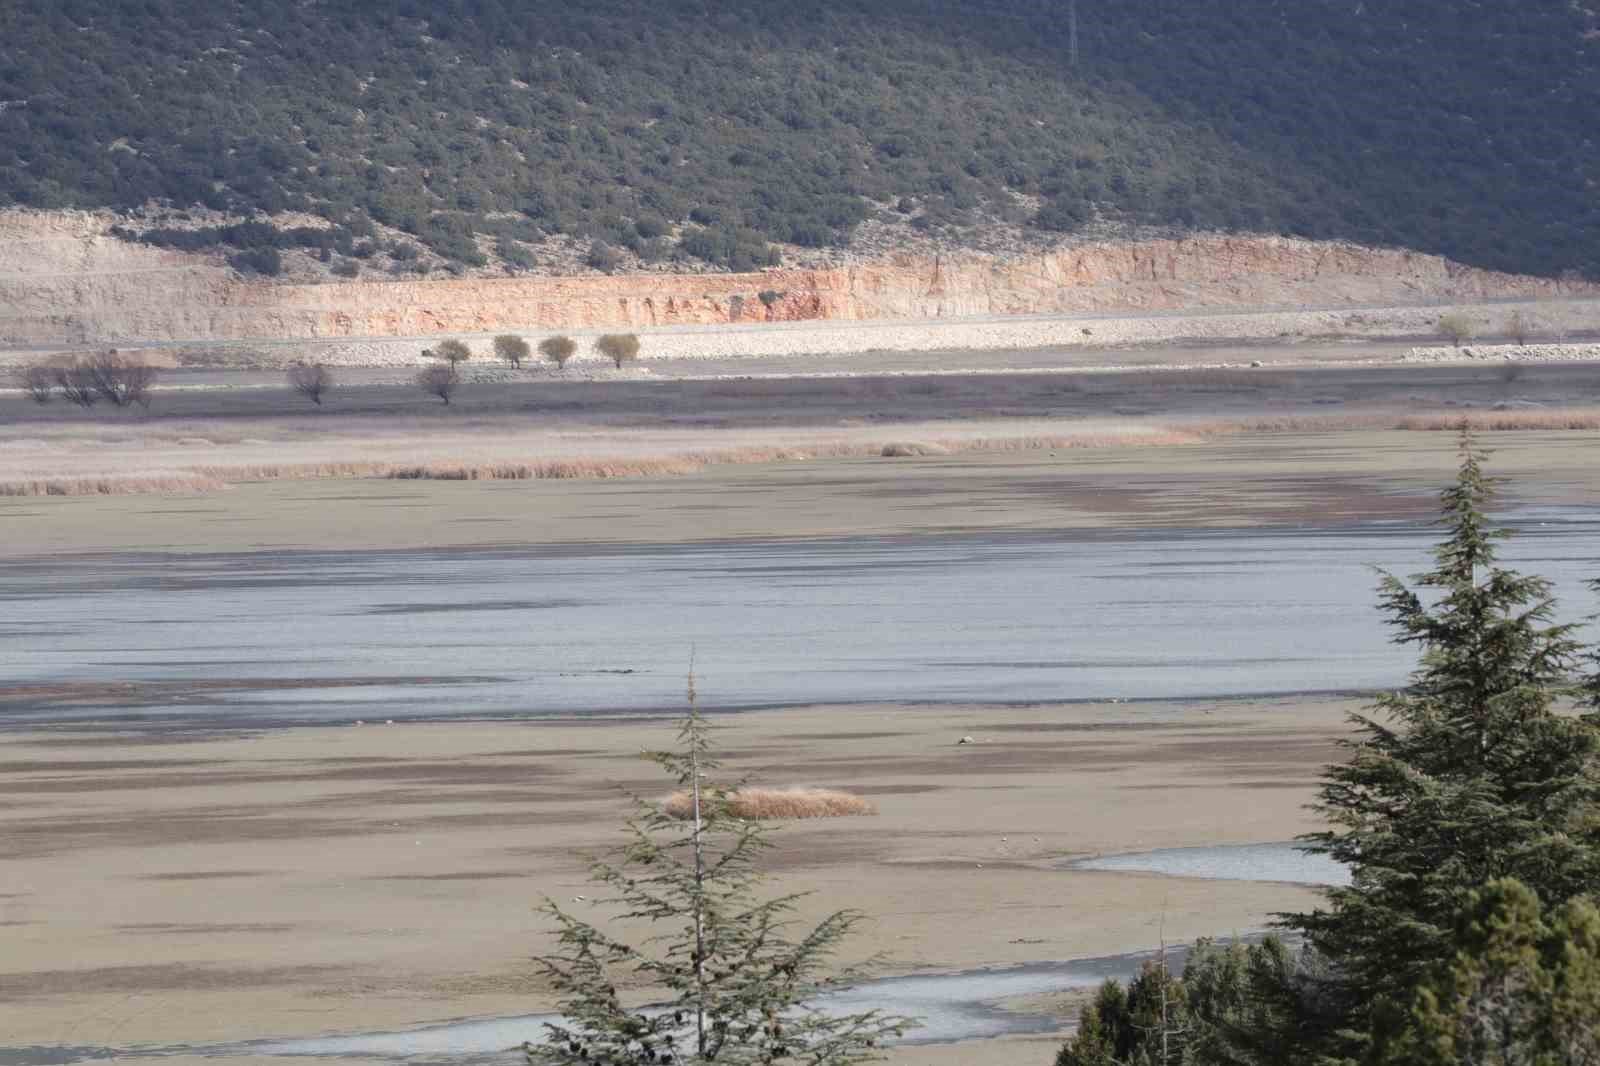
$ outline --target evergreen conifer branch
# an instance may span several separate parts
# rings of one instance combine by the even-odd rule
[[[609,890],[605,903],[622,918],[664,924],[665,931],[634,944],[617,939],[548,900],[544,909],[556,923],[556,951],[536,960],[561,998],[562,1021],[548,1024],[546,1041],[523,1045],[530,1066],[575,1066],[579,1064],[800,1063],[837,1066],[876,1060],[882,1043],[917,1023],[872,1010],[840,1015],[816,1004],[818,996],[860,980],[865,968],[834,966],[834,954],[863,918],[859,913],[841,909],[797,937],[790,936],[800,893],[761,898],[757,858],[769,845],[766,826],[730,814],[727,795],[707,774],[718,766],[709,723],[699,714],[691,668],[688,711],[672,751],[647,753],[693,800],[693,818],[683,821],[636,797],[636,814],[625,824],[629,838],[614,858],[591,861],[590,879]],[[661,997],[655,1004],[629,1007],[618,992],[618,979]]]

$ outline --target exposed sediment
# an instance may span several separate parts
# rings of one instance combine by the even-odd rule
[[[129,244],[111,236],[108,214],[0,212],[0,342],[18,345],[411,337],[506,330],[540,331],[817,321],[932,320],[991,315],[1143,313],[1190,309],[1357,306],[1600,297],[1600,285],[1483,271],[1424,254],[1273,237],[1198,236],[1184,239],[1078,245],[1012,258],[976,253],[948,256],[903,255],[846,268],[725,274],[379,280],[305,284],[242,277],[214,258]]]

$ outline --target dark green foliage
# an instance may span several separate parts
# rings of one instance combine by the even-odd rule
[[[534,256],[524,245],[502,236],[496,243],[495,248],[496,255],[503,261],[511,267],[522,270],[532,270],[537,264]]]
[[[282,263],[280,254],[274,247],[251,248],[228,257],[229,265],[242,273],[255,273],[267,276],[275,276],[282,272]]]
[[[1148,963],[1126,988],[1114,981],[1104,983],[1094,1003],[1082,1011],[1078,1033],[1064,1045],[1056,1058],[1057,1066],[1151,1066],[1160,1062],[1224,1064],[1228,1066],[1281,1066],[1285,1063],[1311,1063],[1320,1028],[1332,1023],[1322,999],[1323,968],[1312,952],[1293,953],[1275,936],[1257,944],[1220,946],[1202,939],[1188,954],[1180,982],[1158,961]]]
[[[1454,933],[1455,956],[1418,989],[1399,1035],[1384,1051],[1387,1066],[1590,1066],[1600,1063],[1600,913],[1589,900],[1573,900],[1547,915],[1538,896],[1516,879],[1500,879],[1469,895],[1458,917]]]
[[[858,975],[852,970],[831,971],[830,958],[862,918],[853,911],[835,912],[796,938],[791,936],[797,896],[760,897],[759,858],[770,845],[765,827],[730,813],[727,791],[716,784],[710,725],[695,712],[691,677],[690,714],[681,729],[678,749],[650,755],[692,800],[692,817],[683,820],[641,800],[626,827],[628,842],[613,859],[592,862],[590,875],[626,917],[651,923],[653,935],[636,943],[623,942],[548,901],[544,911],[556,923],[558,952],[538,960],[561,1000],[562,1022],[547,1025],[547,1041],[524,1047],[531,1066],[576,1066],[603,1063],[789,1063],[834,1066],[877,1060],[882,1041],[916,1023],[870,1011],[847,1015],[826,1014],[812,1004],[819,994],[846,986]],[[627,1006],[616,985],[622,977],[665,993],[656,1010]]]
[[[0,203],[133,207],[152,199],[244,212],[314,211],[360,236],[369,219],[392,225],[463,264],[483,261],[473,239],[515,214],[540,228],[639,250],[684,219],[706,229],[694,252],[737,270],[762,265],[773,240],[814,246],[842,241],[875,203],[890,203],[928,230],[1014,212],[1013,191],[1044,198],[1039,225],[1068,231],[1097,216],[1142,223],[1336,237],[1410,246],[1497,268],[1600,273],[1600,137],[1600,56],[1594,11],[1568,0],[1429,0],[1357,4],[1344,0],[1087,0],[1079,4],[1079,63],[1069,67],[1061,5],[1009,0],[974,5],[916,0],[595,1],[580,5],[518,0],[327,0],[279,5],[188,0],[23,0],[0,6]]]
[[[597,239],[591,243],[590,247],[585,257],[585,264],[593,269],[608,273],[616,269],[620,262],[621,257],[617,251],[603,241]]]
[[[1188,1061],[1186,1049],[1194,1028],[1184,985],[1163,962],[1148,961],[1126,989],[1117,981],[1107,980],[1098,991],[1095,1001],[1081,1012],[1079,1031],[1058,1053],[1055,1066],[1115,1066],[1122,1063],[1156,1066],[1175,1066]]]
[[[1436,567],[1416,579],[1422,594],[1387,574],[1382,581],[1383,608],[1399,642],[1419,646],[1422,660],[1407,689],[1380,698],[1375,717],[1359,717],[1348,761],[1327,770],[1320,803],[1333,828],[1308,838],[1309,845],[1352,867],[1353,885],[1327,890],[1327,908],[1289,918],[1335,966],[1352,1054],[1366,1045],[1381,1053],[1396,1031],[1420,983],[1449,962],[1457,948],[1453,925],[1474,891],[1496,878],[1517,877],[1553,908],[1600,886],[1600,782],[1596,775],[1600,732],[1584,721],[1554,712],[1556,699],[1566,691],[1577,651],[1570,626],[1553,625],[1548,582],[1497,567],[1494,546],[1506,534],[1487,523],[1492,486],[1470,441],[1464,441],[1459,480],[1443,494],[1446,537],[1435,551]]]

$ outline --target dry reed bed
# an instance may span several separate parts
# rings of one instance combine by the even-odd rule
[[[861,797],[837,790],[807,787],[773,788],[755,788],[745,787],[729,793],[725,796],[728,812],[737,817],[752,821],[785,820],[863,816],[877,814],[873,804]],[[666,798],[661,805],[663,813],[684,821],[693,817],[693,800],[687,792],[679,791]]]
[[[226,490],[230,486],[224,480],[197,473],[182,473],[162,476],[117,476],[49,478],[0,481],[0,497],[35,497],[44,496],[71,497],[158,494],[191,494]]]
[[[441,460],[422,462],[347,461],[281,464],[204,464],[155,475],[145,474],[26,478],[0,481],[0,497],[207,493],[223,489],[234,482],[355,478],[464,481],[583,479],[683,476],[717,466],[843,458],[948,456],[964,453],[1001,453],[1130,447],[1184,446],[1257,433],[1319,433],[1360,430],[1449,431],[1467,427],[1480,432],[1600,430],[1600,408],[1553,409],[1386,414],[1294,415],[1202,421],[1131,428],[1125,431],[1003,436],[964,436],[957,434],[921,440],[869,441],[817,441],[791,446],[753,446],[649,456],[581,457],[525,460]]]

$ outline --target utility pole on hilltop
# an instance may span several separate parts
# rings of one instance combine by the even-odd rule
[[[1078,67],[1079,53],[1078,22],[1077,17],[1077,0],[1068,0],[1069,44],[1069,65],[1074,68]]]

